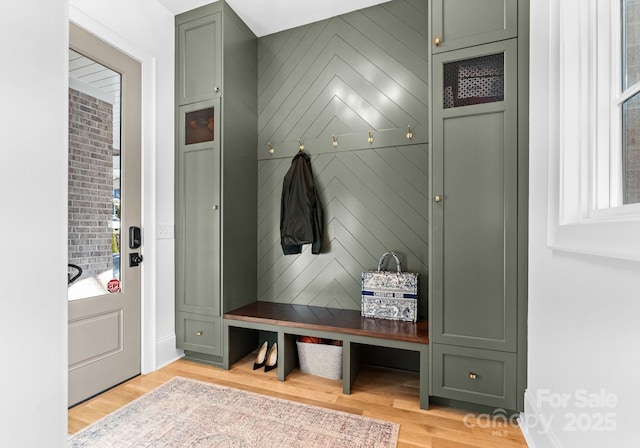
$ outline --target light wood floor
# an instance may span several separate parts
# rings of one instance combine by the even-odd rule
[[[454,448],[484,447],[489,448],[512,447],[527,447],[521,432],[515,424],[468,417],[466,411],[432,405],[429,411],[419,410],[418,374],[364,366],[353,386],[351,395],[342,395],[341,380],[330,380],[310,375],[294,370],[284,382],[277,381],[276,370],[266,373],[261,370],[252,371],[253,357],[249,356],[232,366],[229,371],[185,360],[179,360],[151,374],[139,376],[69,410],[68,417],[68,430],[72,434],[176,376],[186,377],[337,410],[399,423],[400,427],[398,448],[423,447]]]

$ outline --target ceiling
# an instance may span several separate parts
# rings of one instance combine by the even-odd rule
[[[346,13],[385,2],[390,0],[225,0],[258,37],[263,36]],[[156,0],[175,15],[212,2],[212,0]]]

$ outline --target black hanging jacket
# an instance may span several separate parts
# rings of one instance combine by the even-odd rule
[[[323,210],[314,182],[309,155],[301,150],[293,159],[290,167],[284,178],[281,202],[280,229],[282,250],[285,255],[301,253],[303,244],[312,244],[312,254],[319,254],[322,246],[323,238]]]

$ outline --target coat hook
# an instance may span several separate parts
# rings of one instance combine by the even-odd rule
[[[368,143],[372,144],[374,140],[373,136],[371,131],[368,131]]]
[[[332,137],[332,145],[335,149],[338,145],[338,142],[334,134]]]
[[[268,150],[269,154],[273,155],[275,151],[273,147],[270,142],[268,144],[267,142]]]
[[[299,151],[303,151],[304,150],[304,146],[301,140],[302,139],[298,139],[299,147]]]
[[[408,131],[406,135],[409,140],[411,140],[413,137],[413,131],[412,133],[411,128],[409,124],[408,126]]]

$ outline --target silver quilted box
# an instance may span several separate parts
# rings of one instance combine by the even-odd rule
[[[376,271],[366,271],[362,273],[362,298],[361,313],[363,317],[368,317],[417,322],[417,299],[418,273],[402,272],[399,260],[396,253],[389,252],[384,254],[380,260]],[[397,271],[382,271],[382,265],[387,254],[395,258],[397,265]]]

